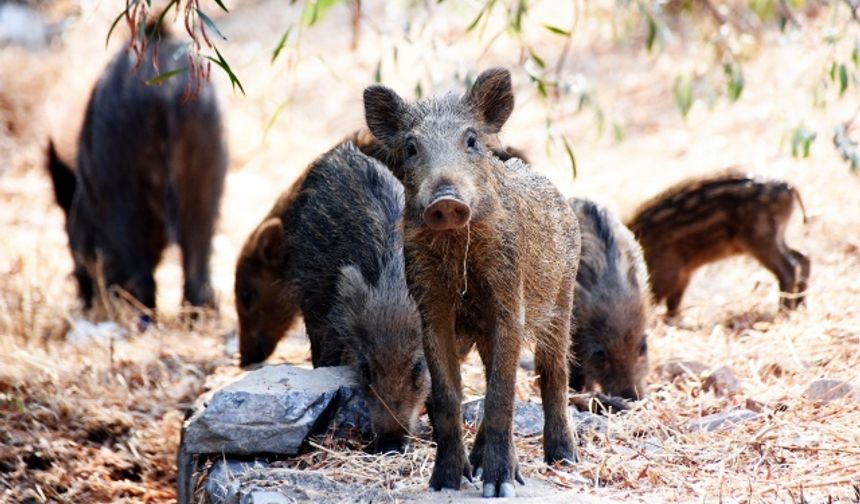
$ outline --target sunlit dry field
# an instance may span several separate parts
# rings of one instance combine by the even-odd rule
[[[206,7],[226,37],[219,47],[243,83],[245,94],[232,90],[224,74],[213,68],[226,119],[231,159],[211,267],[221,310],[203,317],[190,330],[180,321],[181,271],[178,250],[170,249],[158,271],[160,322],[140,333],[134,311],[119,304],[101,312],[127,330],[125,339],[78,341],[66,334],[83,317],[75,296],[62,211],[55,204],[43,161],[47,137],[55,138],[62,156],[73,162],[85,102],[94,80],[128,33],[121,24],[105,50],[105,36],[120,4],[70,0],[40,6],[45,18],[62,24],[60,33],[43,48],[0,46],[0,502],[163,502],[175,499],[175,454],[184,411],[204,389],[207,375],[239,375],[238,360],[225,343],[237,324],[233,303],[233,266],[244,239],[281,192],[311,160],[363,124],[362,89],[378,77],[404,95],[462,89],[464,77],[496,64],[512,69],[518,102],[502,140],[527,151],[535,169],[549,175],[565,194],[593,198],[625,216],[640,202],[678,180],[734,166],[792,182],[802,194],[809,222],[795,213],[787,239],[814,261],[807,305],[794,313],[778,313],[776,279],[749,258],[735,258],[705,268],[694,277],[678,318],[666,322],[658,315],[649,341],[652,367],[648,397],[630,413],[609,418],[616,435],[582,439],[579,465],[551,470],[542,464],[539,438],[517,441],[525,478],[546,480],[564,491],[627,501],[668,502],[815,502],[860,500],[860,393],[822,404],[804,394],[810,383],[823,378],[846,381],[860,392],[860,183],[829,143],[833,125],[850,119],[860,104],[860,94],[851,86],[842,98],[833,86],[821,92],[827,106],[815,107],[812,93],[835,54],[847,59],[860,26],[850,25],[843,41],[831,46],[820,40],[830,18],[804,13],[805,31],[763,29],[744,52],[745,87],[739,102],[728,104],[718,78],[713,105],[697,99],[684,120],[673,102],[672,83],[678,74],[701,74],[715,63],[696,22],[680,23],[653,54],[644,50],[644,27],[619,18],[610,1],[575,3],[532,2],[521,42],[506,34],[493,38],[503,20],[492,17],[485,31],[464,32],[482,3],[407,6],[400,3],[365,5],[355,49],[350,11],[341,4],[313,27],[295,28],[274,65],[270,55],[287,27],[297,23],[302,6],[274,0],[230,1],[230,15]],[[434,450],[429,442],[417,442],[402,459],[372,457],[337,446],[314,450],[294,465],[318,469],[335,479],[391,488],[420,493],[425,491]],[[541,99],[525,69],[523,43],[554,67],[565,39],[541,28],[542,22],[569,27],[576,20],[562,75],[572,91]],[[708,372],[728,365],[740,382],[740,390],[726,396],[704,390],[699,375],[670,379],[657,368],[669,360],[698,361]],[[689,420],[738,407],[760,412],[756,418],[714,433],[690,432]],[[800,123],[820,131],[808,159],[793,159],[786,137]],[[299,331],[284,340],[271,362],[307,363],[309,353]],[[483,380],[474,358],[465,367],[469,396],[479,396]],[[568,138],[576,159],[576,179],[560,139],[547,149],[548,117],[554,138]],[[582,85],[601,109],[602,119],[589,107],[577,112]],[[525,373],[517,394],[540,399]],[[645,436],[659,443],[659,450],[642,451],[634,440]]]

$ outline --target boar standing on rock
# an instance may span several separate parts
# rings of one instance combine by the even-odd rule
[[[307,328],[314,367],[350,364],[363,384],[379,451],[402,450],[429,393],[430,381],[423,355],[418,311],[406,287],[401,220],[403,205],[403,187],[380,162],[364,155],[348,141],[316,160],[278,202],[246,242],[237,265],[235,286],[237,311],[239,316],[241,365],[264,361],[274,350],[277,343],[301,311]]]
[[[573,198],[569,201],[579,223],[582,243],[578,273],[576,278],[575,303],[571,325],[571,340],[572,350],[570,384],[573,388],[590,390],[599,385],[603,393],[635,400],[645,395],[644,378],[648,371],[647,332],[652,310],[647,271],[641,249],[632,234],[612,212],[588,200]]]
[[[483,493],[486,497],[514,495],[513,480],[521,481],[512,436],[513,400],[518,357],[522,346],[530,336],[536,343],[536,360],[545,414],[544,451],[547,462],[574,461],[574,444],[567,411],[569,328],[580,243],[577,223],[565,200],[551,182],[514,158],[504,163],[491,153],[499,147],[498,133],[513,110],[514,100],[509,71],[495,68],[482,73],[465,96],[450,94],[409,104],[387,87],[376,85],[364,90],[366,121],[373,135],[400,161],[392,167],[404,184],[407,199],[404,217],[407,282],[422,315],[424,351],[432,380],[431,407],[437,451],[430,487],[459,489],[462,476],[471,477],[473,467],[483,475]],[[460,348],[476,344],[484,365],[487,383],[485,413],[468,461],[465,456],[462,433]]]
[[[806,219],[802,201],[796,189],[785,181],[764,179],[730,170],[714,176],[681,182],[642,204],[627,224],[642,246],[650,274],[653,293],[657,302],[666,301],[668,315],[675,315],[692,274],[701,266],[737,254],[750,254],[777,277],[780,291],[780,307],[793,310],[804,301],[811,266],[809,258],[786,244],[784,234],[796,199]]]
[[[182,100],[191,77],[185,72],[158,85],[148,85],[143,82],[158,76],[153,59],[157,55],[159,72],[179,70],[186,60],[173,58],[184,46],[163,31],[148,27],[148,35],[151,39],[141,61],[133,54],[123,49],[108,66],[91,94],[78,146],[77,172],[59,160],[52,143],[48,147],[48,169],[52,178],[56,199],[64,211],[79,293],[85,308],[90,308],[96,295],[98,275],[103,275],[107,286],[120,286],[148,308],[156,306],[156,287],[153,273],[168,242],[176,240],[181,248],[184,274],[184,300],[194,306],[215,306],[209,275],[211,244],[227,167],[227,149],[222,134],[221,118],[214,89],[208,81],[190,84],[201,86],[195,100]]]

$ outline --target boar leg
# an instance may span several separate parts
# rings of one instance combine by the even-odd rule
[[[574,443],[569,423],[568,404],[568,387],[569,383],[568,370],[570,343],[569,339],[571,320],[569,316],[560,316],[546,327],[541,329],[535,345],[535,356],[536,372],[539,376],[539,382],[545,418],[544,435],[544,452],[546,463],[552,463],[565,460],[569,462],[575,462]],[[557,305],[557,313],[567,314],[572,312],[573,298],[573,279],[563,282]]]
[[[760,263],[777,277],[780,291],[779,307],[790,310],[797,307],[798,301],[794,296],[797,286],[797,276],[800,272],[802,265],[796,263],[794,259],[785,246],[779,241],[773,240],[768,243],[757,242],[750,252]]]
[[[682,299],[690,280],[690,274],[685,271],[678,274],[674,286],[666,297],[667,314],[670,318],[676,316]]]
[[[521,343],[524,329],[512,314],[520,313],[518,309],[499,308],[495,326],[490,337],[491,357],[489,361],[484,361],[488,387],[486,392],[485,411],[481,427],[483,434],[482,476],[484,497],[514,497],[513,479],[521,481],[512,437],[513,403],[516,375]],[[564,392],[568,389],[564,373]]]
[[[444,488],[459,489],[463,475],[471,480],[471,468],[466,457],[463,441],[461,404],[462,400],[462,384],[461,380],[459,354],[454,332],[454,311],[441,309],[429,316],[422,317],[424,352],[431,378],[432,386],[430,400],[432,405],[433,437],[437,444],[436,458],[429,486],[436,491]]]
[[[794,249],[788,248],[788,250],[795,262],[796,272],[798,278],[796,288],[797,291],[795,300],[799,306],[801,304],[805,301],[805,294],[808,288],[808,282],[811,271],[811,262],[808,256]]]
[[[216,304],[210,282],[209,262],[211,253],[211,244],[214,233],[226,168],[226,156],[221,145],[212,145],[212,138],[218,138],[219,132],[213,132],[205,128],[186,125],[186,129],[182,137],[185,141],[181,143],[177,151],[176,165],[178,169],[177,180],[178,241],[181,249],[184,275],[184,300],[193,306],[204,306],[215,308]]]

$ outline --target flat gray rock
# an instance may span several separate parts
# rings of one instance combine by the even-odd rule
[[[736,424],[752,420],[760,416],[756,413],[746,409],[733,409],[705,416],[692,421],[688,425],[689,431],[700,431],[711,432],[729,428]]]
[[[339,405],[352,403],[352,411],[360,401],[356,398],[355,381],[351,370],[345,367],[307,369],[286,365],[263,366],[249,373],[237,381],[205,396],[202,405],[185,423],[183,435],[183,448],[187,454],[219,454],[238,455],[277,454],[296,455],[308,436],[327,429]],[[345,411],[339,417],[352,428],[366,432],[370,430],[366,418],[355,412]]]
[[[299,502],[360,502],[381,501],[385,502],[394,500],[380,490],[353,484],[340,483],[322,474],[308,471],[269,467],[266,463],[257,461],[243,462],[232,460],[217,460],[209,471],[205,486],[208,502],[215,504],[275,504]]]
[[[856,390],[849,383],[842,381],[830,379],[820,379],[811,383],[805,392],[806,397],[815,402],[825,403],[848,396],[850,401],[860,401],[860,390]]]
[[[732,395],[738,393],[741,389],[741,384],[730,366],[722,366],[709,374],[703,381],[703,389],[706,391],[711,391],[718,396]]]
[[[211,467],[205,488],[208,502],[212,504],[272,504],[314,502],[339,503],[417,502],[435,504],[488,502],[481,497],[480,482],[469,483],[464,480],[460,491],[444,490],[440,492],[425,490],[384,490],[356,484],[341,483],[319,473],[271,467],[264,463],[255,461],[243,462],[232,460],[218,460]],[[596,503],[609,501],[581,495],[586,490],[562,490],[543,480],[529,479],[525,486],[516,485],[516,502],[545,504],[556,503]]]

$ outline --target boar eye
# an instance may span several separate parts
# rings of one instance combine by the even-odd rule
[[[413,381],[413,382],[417,382],[422,376],[424,372],[425,368],[425,364],[423,360],[419,360],[415,362],[411,372]]]
[[[418,154],[418,150],[416,142],[413,138],[409,138],[406,143],[405,149],[406,153],[406,158],[408,159],[413,157]]]
[[[240,302],[245,309],[249,309],[256,299],[257,298],[257,294],[256,290],[252,289],[244,289],[239,292],[239,298]]]
[[[643,338],[643,339],[640,344],[639,349],[639,355],[641,356],[646,354],[648,349],[647,340]]]
[[[478,143],[476,133],[470,129],[466,134],[466,145],[468,149],[473,150],[477,150]]]
[[[359,372],[360,376],[369,382],[371,381],[371,371],[369,363],[365,361],[361,361],[359,364]]]
[[[608,356],[606,352],[601,348],[599,348],[592,352],[592,359],[599,362],[605,362],[608,358]]]

